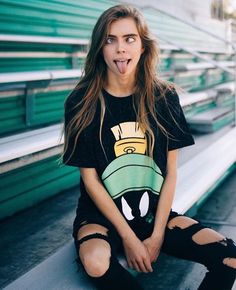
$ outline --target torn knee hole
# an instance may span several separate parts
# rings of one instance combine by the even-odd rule
[[[203,245],[213,243],[221,243],[222,245],[227,246],[227,242],[226,238],[217,232],[209,228],[204,228],[199,231],[192,236],[192,240],[196,243],[200,245]]]
[[[168,225],[167,225],[169,229],[174,229],[176,227],[183,229],[185,229],[193,225],[193,224],[197,224],[198,222],[195,220],[191,218],[184,216],[178,216],[174,218],[169,221]]]
[[[225,238],[217,242],[225,246],[229,245],[227,244],[227,240]]]
[[[235,269],[236,269],[236,258],[232,258],[228,257],[223,260],[223,264]]]

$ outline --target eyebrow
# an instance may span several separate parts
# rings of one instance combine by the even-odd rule
[[[128,34],[126,34],[121,37],[136,37],[139,35],[132,33]],[[115,35],[109,34],[108,37],[117,38],[117,36]]]

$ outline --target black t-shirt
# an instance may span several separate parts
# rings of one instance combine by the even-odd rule
[[[123,215],[130,224],[138,222],[141,220],[152,221],[154,217],[159,196],[166,175],[167,159],[167,151],[195,144],[191,134],[179,102],[179,97],[175,91],[169,91],[165,99],[160,97],[156,104],[157,120],[162,124],[169,134],[169,138],[159,129],[152,118],[149,120],[155,137],[155,141],[153,154],[153,158],[146,155],[147,149],[147,139],[137,123],[132,100],[133,96],[120,97],[116,97],[103,90],[106,107],[102,130],[102,147],[99,136],[100,118],[100,103],[97,107],[94,119],[88,127],[84,129],[78,139],[74,153],[66,164],[71,166],[95,168],[106,189]],[[76,112],[76,109],[72,109],[83,97],[85,90],[80,90],[74,92],[67,100],[65,106],[65,126]],[[85,189],[82,178],[81,177],[80,188],[81,194],[78,205],[77,211],[77,215],[82,211],[86,211],[91,210],[94,205]],[[64,157],[64,163],[70,155],[75,141],[73,136],[69,141],[69,145]]]

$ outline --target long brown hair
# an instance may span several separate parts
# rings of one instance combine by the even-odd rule
[[[100,122],[100,143],[102,144],[101,131],[106,108],[102,90],[106,77],[107,66],[103,58],[102,50],[104,45],[112,22],[122,18],[131,18],[135,21],[141,40],[144,51],[140,58],[136,72],[136,82],[134,90],[133,107],[134,107],[139,125],[145,134],[148,141],[147,155],[153,156],[153,151],[155,139],[148,118],[148,113],[150,113],[160,129],[166,134],[168,134],[163,126],[157,121],[155,106],[157,96],[156,92],[158,88],[160,98],[165,96],[166,90],[173,90],[174,84],[160,79],[157,75],[157,70],[159,62],[159,50],[157,42],[150,32],[143,16],[138,9],[132,6],[120,4],[112,7],[103,12],[94,27],[91,38],[89,50],[86,58],[84,70],[81,78],[79,82],[72,93],[82,88],[86,88],[86,92],[81,102],[75,105],[75,107],[80,106],[81,108],[70,121],[64,130],[65,134],[63,156],[68,148],[68,142],[73,133],[75,136],[75,140],[73,149],[71,155],[73,154],[79,135],[93,120],[99,100],[101,105]],[[102,145],[103,150],[106,156],[105,150]]]

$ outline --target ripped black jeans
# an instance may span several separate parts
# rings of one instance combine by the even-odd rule
[[[203,264],[208,270],[198,289],[199,290],[231,290],[234,283],[236,275],[236,271],[235,267],[230,266],[225,262],[227,258],[235,261],[236,255],[236,245],[231,239],[227,238],[214,242],[204,244],[200,244],[193,240],[193,236],[203,229],[208,228],[198,221],[194,224],[183,228],[176,226],[172,228],[166,227],[164,240],[161,251],[169,255]],[[81,243],[93,238],[105,239],[111,245],[111,255],[109,268],[104,275],[97,277],[93,277],[89,276],[98,289],[107,290],[129,289],[142,290],[143,288],[130,273],[120,265],[116,257],[119,250],[122,249],[122,241],[114,227],[110,222],[103,217],[99,216],[91,216],[75,227],[73,235],[75,239],[75,244],[78,255],[79,249]],[[91,234],[82,238],[78,241],[76,237],[79,228],[84,224],[89,224],[92,223],[99,224],[104,226],[108,229],[107,236],[100,234]],[[152,234],[154,223],[146,223],[140,224],[133,229],[138,237],[142,240],[146,239]],[[186,216],[171,211],[168,222],[174,218],[180,216]],[[78,262],[83,266],[78,258]]]

